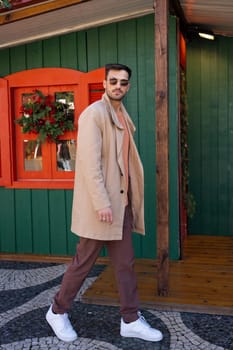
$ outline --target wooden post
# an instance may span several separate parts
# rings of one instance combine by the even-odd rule
[[[156,196],[157,210],[157,244],[158,266],[158,295],[163,296],[168,295],[169,287],[168,279],[169,277],[169,179],[168,175],[169,171],[168,157],[169,147],[169,136],[168,132],[169,128],[168,89],[168,0],[155,0],[155,62],[156,100],[156,188],[157,192]]]

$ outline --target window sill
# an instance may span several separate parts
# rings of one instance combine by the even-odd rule
[[[74,185],[74,181],[73,179],[69,180],[65,179],[66,180],[42,180],[34,179],[36,180],[32,180],[26,181],[27,180],[15,181],[9,186],[5,186],[8,188],[30,189],[73,189]]]

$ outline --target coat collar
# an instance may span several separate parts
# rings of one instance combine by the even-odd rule
[[[109,98],[105,92],[102,97],[102,100],[105,104],[110,115],[112,119],[112,121],[119,129],[123,129],[123,127],[119,121],[115,112],[114,108],[113,108]],[[128,126],[131,131],[132,132],[134,133],[136,129],[125,108],[123,104],[121,102],[121,108],[125,118]]]

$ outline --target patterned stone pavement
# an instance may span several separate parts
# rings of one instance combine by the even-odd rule
[[[140,350],[144,349],[181,350],[233,350],[233,317],[227,316],[189,313],[156,311],[148,309],[142,311],[146,319],[155,327],[161,330],[164,335],[164,339],[158,343],[147,342],[137,339],[122,338],[119,333],[120,316],[117,307],[84,304],[81,299],[83,291],[90,286],[104,268],[102,265],[96,265],[89,275],[76,299],[70,315],[72,323],[78,332],[79,338],[73,343],[64,343],[56,338],[45,320],[45,314],[61,282],[62,276],[66,268],[65,264],[33,263],[0,261],[0,350],[71,350],[75,349],[84,350]]]

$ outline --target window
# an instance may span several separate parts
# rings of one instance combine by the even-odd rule
[[[47,141],[42,143],[37,141],[38,134],[31,133],[22,133],[22,126],[15,124],[15,148],[14,152],[16,156],[16,167],[15,171],[17,180],[21,181],[28,179],[40,180],[43,179],[53,180],[58,179],[73,179],[74,175],[74,171],[76,144],[76,131],[66,131],[63,135],[59,137],[56,143]],[[61,102],[66,107],[65,114],[66,118],[70,120],[75,127],[77,124],[78,114],[77,116],[78,94],[78,86],[72,85],[61,86],[61,85],[57,87],[52,86],[48,87],[42,86],[37,88],[45,96],[49,96],[52,101]],[[20,111],[23,104],[31,100],[32,101],[35,94],[32,88],[17,88],[14,92],[15,97],[14,99],[16,120],[20,115]]]
[[[102,68],[92,72],[84,73],[70,69],[56,68],[42,68],[16,73],[6,77],[5,78],[9,85],[4,83],[4,91],[10,102],[9,109],[5,104],[5,107],[1,107],[1,115],[8,115],[4,119],[2,133],[0,131],[0,185],[2,176],[2,184],[7,187],[24,188],[73,188],[73,184],[75,167],[75,161],[77,142],[77,134],[78,118],[83,109],[89,104],[100,98],[103,92],[102,82],[104,77],[104,71]],[[26,102],[32,100],[35,95],[35,90],[39,90],[44,96],[48,96],[54,102],[60,102],[64,108],[63,114],[70,124],[74,126],[74,130],[65,131],[62,135],[58,136],[56,142],[50,142],[47,138],[45,142],[38,142],[38,135],[32,131],[25,133],[22,132],[22,127],[15,121],[22,116],[22,105]],[[1,158],[4,153],[4,167]],[[27,118],[30,116],[25,114],[23,115]],[[5,159],[9,159],[6,165]],[[50,118],[49,123],[53,123]],[[1,135],[6,135],[3,139]],[[3,95],[0,90],[1,97]]]

